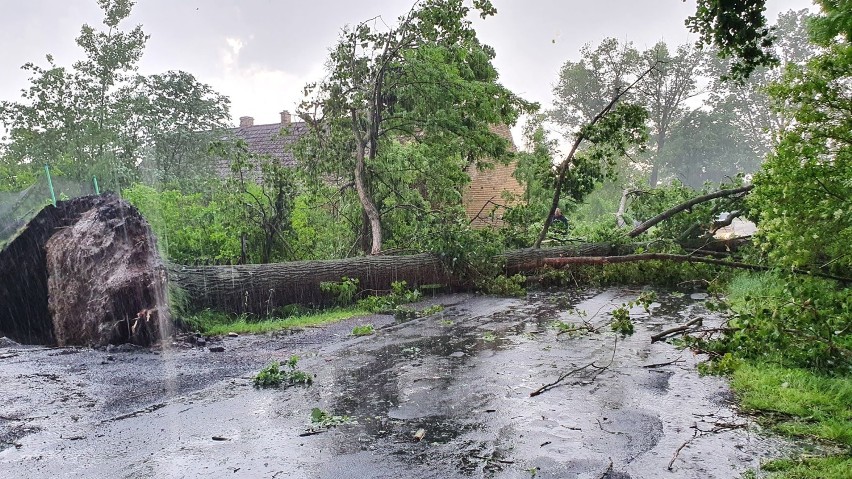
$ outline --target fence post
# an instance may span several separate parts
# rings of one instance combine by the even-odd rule
[[[53,206],[56,207],[57,203],[56,197],[49,168],[49,165],[45,162],[44,166],[48,182],[49,189],[51,194],[52,202]]]

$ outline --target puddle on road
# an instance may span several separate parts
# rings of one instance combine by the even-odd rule
[[[395,477],[441,478],[466,477],[523,478],[551,478],[734,477],[780,445],[745,428],[700,436],[680,451],[670,474],[666,467],[679,447],[693,436],[695,428],[710,429],[717,423],[744,423],[731,407],[729,391],[722,379],[697,376],[694,356],[664,343],[649,343],[652,333],[700,315],[710,324],[718,320],[690,295],[661,292],[649,316],[640,307],[632,310],[637,334],[617,341],[607,326],[597,334],[559,334],[554,322],[606,326],[610,310],[636,298],[642,289],[610,288],[595,290],[534,292],[522,299],[470,296],[440,313],[402,323],[385,322],[373,336],[332,340],[304,355],[300,366],[318,375],[313,387],[254,392],[246,382],[221,376],[217,385],[175,398],[154,409],[106,423],[97,430],[95,444],[62,443],[66,454],[75,454],[74,447],[85,448],[80,470],[123,471],[120,477],[141,477],[152,471],[173,475],[227,475],[234,477],[288,477],[343,477]],[[308,437],[302,436],[312,407],[354,417],[358,422]],[[589,368],[537,397],[529,394],[567,371],[589,364],[607,365],[603,371]],[[126,444],[131,457],[99,458],[93,450],[119,442]],[[271,351],[279,351],[272,342],[293,340],[269,337],[264,343],[240,337],[247,350],[263,344]],[[224,367],[230,362],[248,361],[237,348],[230,355],[214,357]],[[153,361],[149,353],[126,353],[121,362]],[[39,461],[45,471],[63,471],[62,462]],[[192,351],[170,358],[177,365],[189,358],[200,361]],[[4,462],[0,453],[0,464],[27,470],[27,462]],[[641,366],[680,359],[659,369]],[[204,374],[233,374],[212,368]],[[102,382],[120,381],[124,376],[102,378]],[[210,441],[211,435],[227,437],[228,441]],[[419,442],[414,436],[418,430],[426,432]]]
[[[692,357],[665,344],[650,345],[649,334],[699,314],[715,320],[700,302],[681,294],[661,293],[649,316],[640,307],[631,310],[638,333],[619,343],[613,366],[596,377],[581,376],[534,399],[528,393],[564,371],[595,360],[604,365],[611,354],[615,334],[602,327],[601,333],[573,337],[557,335],[554,321],[607,325],[610,310],[636,298],[641,290],[605,289],[579,293],[537,292],[520,301],[504,300],[504,307],[478,315],[478,305],[489,300],[479,297],[463,305],[358,343],[341,356],[329,402],[334,412],[358,417],[359,425],[332,442],[337,455],[356,454],[360,451],[380,451],[395,458],[402,466],[493,477],[528,477],[534,468],[538,477],[657,477],[640,472],[651,464],[659,471],[702,417],[734,417],[729,405],[719,404],[726,387],[719,378],[698,378]],[[743,468],[744,456],[757,453],[765,445],[743,438],[735,446],[719,447],[732,440],[730,436],[705,437],[688,452],[693,458],[707,453],[725,458],[718,463],[678,464],[684,477],[723,477]],[[680,355],[688,358],[667,368],[641,368],[646,364],[675,359]],[[421,428],[427,432],[423,442],[415,442],[412,435]]]

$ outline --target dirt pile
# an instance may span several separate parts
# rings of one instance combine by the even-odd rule
[[[167,281],[166,269],[156,250],[156,245],[148,224],[135,208],[113,195],[83,197],[46,207],[0,255],[0,332],[20,342],[65,345],[99,345],[128,342],[146,345],[170,333],[171,325],[166,299]]]

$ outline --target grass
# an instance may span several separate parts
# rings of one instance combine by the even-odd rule
[[[729,281],[725,287],[726,300],[734,310],[740,310],[745,306],[746,298],[758,296],[768,299],[782,297],[784,296],[784,284],[774,273],[745,273],[736,275]]]
[[[791,369],[765,364],[744,363],[733,373],[732,386],[740,398],[742,407],[746,411],[761,413],[773,429],[790,436],[812,438],[852,448],[852,378],[823,376],[801,369]]]
[[[371,335],[375,333],[375,327],[371,324],[355,326],[352,331],[352,336],[364,336]]]
[[[852,378],[822,376],[806,370],[745,362],[738,366],[733,373],[732,386],[739,398],[743,410],[760,415],[759,421],[783,435],[816,440],[833,445],[846,452],[836,455],[773,460],[763,465],[762,469],[773,479],[847,479],[852,468]]]
[[[187,329],[196,330],[207,335],[222,335],[232,332],[240,334],[260,334],[294,328],[319,326],[340,321],[354,317],[370,314],[367,310],[356,306],[351,306],[312,312],[304,312],[286,317],[260,319],[256,317],[246,315],[234,316],[215,311],[206,310],[183,319],[183,323]]]
[[[852,456],[837,456],[804,458],[796,460],[784,459],[770,461],[762,466],[763,470],[770,473],[768,477],[774,479],[848,479],[852,470]]]

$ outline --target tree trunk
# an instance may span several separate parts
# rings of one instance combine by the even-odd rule
[[[370,254],[375,255],[381,253],[382,241],[382,232],[379,212],[372,199],[369,194],[366,182],[366,173],[365,156],[366,142],[361,136],[359,128],[358,130],[356,113],[353,109],[352,116],[352,126],[358,140],[358,144],[356,148],[356,157],[354,177],[356,189],[360,202],[369,221],[371,237],[371,243]]]
[[[463,283],[447,269],[438,255],[423,253],[409,256],[374,256],[322,261],[305,261],[271,264],[224,266],[189,266],[173,265],[170,269],[172,282],[185,290],[194,309],[208,308],[233,313],[271,314],[276,308],[290,304],[321,306],[332,304],[334,297],[320,289],[321,282],[339,282],[343,276],[359,280],[359,291],[389,291],[393,281],[406,281],[411,288],[436,283],[452,289],[464,289],[472,286]],[[544,266],[545,258],[576,255],[604,255],[625,253],[633,250],[631,246],[616,246],[606,243],[600,243],[542,249],[531,248],[509,251],[494,260],[504,261],[506,274],[535,270]]]
[[[617,228],[622,228],[626,227],[626,223],[624,219],[624,215],[626,211],[627,201],[628,196],[635,190],[623,189],[622,195],[620,200],[618,209],[616,213]]]
[[[276,308],[291,304],[299,304],[311,306],[324,306],[333,303],[334,297],[320,289],[321,282],[339,282],[343,276],[359,280],[359,290],[387,291],[393,281],[406,281],[412,288],[428,284],[443,284],[453,287],[457,282],[437,256],[429,254],[418,254],[409,256],[373,256],[325,261],[303,261],[283,263],[227,266],[187,266],[173,265],[170,271],[172,279],[185,290],[193,309],[209,308],[234,314],[249,313],[263,315],[272,314]]]
[[[592,256],[552,258],[543,259],[546,265],[559,268],[571,265],[601,265],[655,260],[711,264],[719,266],[757,271],[770,271],[774,268],[767,266],[696,256],[661,253],[645,253],[643,254],[635,254],[612,256]],[[841,282],[845,284],[852,283],[852,278],[843,277],[824,273],[803,270],[793,269],[791,273],[798,274],[816,276]]]
[[[665,141],[665,135],[661,133],[657,135],[657,145],[656,154],[653,161],[652,169],[651,174],[649,180],[649,184],[651,188],[655,188],[659,180],[659,171],[660,159],[661,153],[664,147]]]

